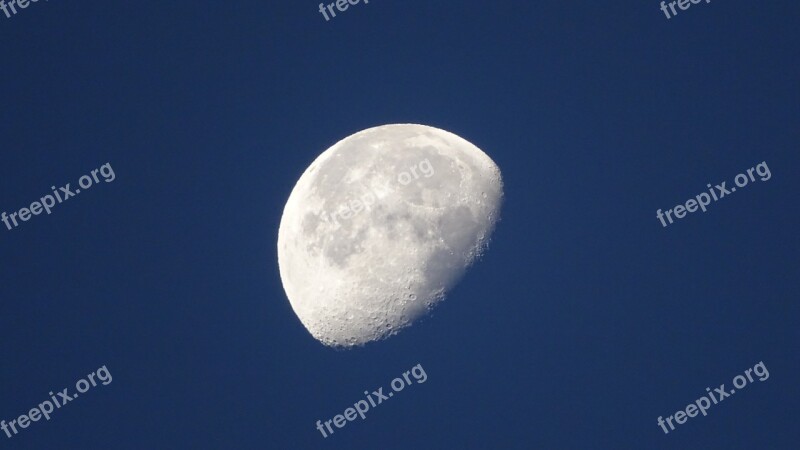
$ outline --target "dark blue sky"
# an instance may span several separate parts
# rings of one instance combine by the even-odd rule
[[[800,412],[798,216],[800,7],[796,2],[715,1],[698,4],[667,21],[656,0],[612,2],[451,2],[371,0],[326,23],[313,1],[104,2],[88,0],[36,2],[9,19],[0,13],[0,155],[0,211],[13,212],[108,162],[117,179],[102,183],[10,231],[0,224],[0,337],[0,419],[10,421],[105,364],[114,378],[10,439],[0,433],[0,449],[199,449],[682,448],[796,448]],[[459,134],[488,153],[503,171],[507,197],[491,248],[430,318],[385,342],[346,352],[329,350],[314,340],[297,320],[283,292],[277,269],[276,237],[283,206],[298,177],[318,154],[348,134],[376,125],[400,122],[424,123]],[[314,428],[419,363],[429,377],[326,439]],[[750,185],[664,229],[656,218],[656,209],[669,209],[765,160],[773,177]],[[665,436],[655,420],[673,413],[762,360],[771,373]]]

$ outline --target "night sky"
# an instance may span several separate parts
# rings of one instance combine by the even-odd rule
[[[800,332],[798,328],[800,143],[800,3],[735,0],[700,2],[668,19],[656,0],[610,2],[370,0],[326,20],[315,1],[145,2],[55,0],[32,3],[9,18],[0,10],[0,212],[15,213],[100,168],[113,167],[113,182],[97,171],[91,187],[10,229],[0,222],[0,419],[9,422],[105,366],[113,381],[95,387],[9,438],[0,430],[0,449],[795,449],[800,438]],[[388,123],[420,123],[448,130],[476,144],[501,167],[506,199],[489,249],[431,316],[388,340],[345,351],[323,347],[296,318],[282,287],[277,264],[277,233],[284,205],[298,177],[321,152],[353,132]],[[419,363],[428,375],[324,439],[315,422],[331,419]],[[770,377],[755,381],[666,434],[656,421],[678,411],[762,362]],[[769,180],[759,178],[664,228],[656,215],[727,182],[763,162],[770,170]]]

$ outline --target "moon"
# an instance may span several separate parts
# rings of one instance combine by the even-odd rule
[[[483,151],[463,138],[444,130],[417,124],[391,124],[366,129],[341,140],[317,157],[298,180],[285,205],[278,233],[278,263],[283,286],[294,312],[312,336],[327,347],[348,348],[384,339],[409,326],[439,303],[486,248],[499,216],[503,195],[503,184],[499,168]]]

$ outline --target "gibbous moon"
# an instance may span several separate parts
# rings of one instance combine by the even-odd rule
[[[283,285],[294,312],[313,337],[329,347],[350,347],[385,338],[410,325],[436,305],[486,247],[498,217],[503,197],[501,173],[494,162],[476,146],[454,134],[436,128],[413,124],[394,124],[370,128],[343,139],[321,154],[302,175],[290,195],[283,212],[278,235],[278,261]]]

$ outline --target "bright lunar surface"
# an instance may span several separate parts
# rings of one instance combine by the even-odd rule
[[[437,304],[485,248],[498,218],[503,192],[501,174],[494,162],[476,146],[454,134],[433,127],[411,124],[396,124],[370,128],[341,140],[319,156],[302,175],[290,195],[281,218],[278,240],[278,259],[283,286],[296,315],[314,337],[327,346],[350,347],[385,338],[410,325]]]

